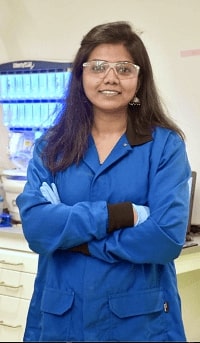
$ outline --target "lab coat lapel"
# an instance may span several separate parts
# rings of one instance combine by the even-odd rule
[[[87,151],[83,159],[84,161],[92,171],[96,174],[98,174],[104,171],[105,171],[105,169],[109,167],[118,160],[124,156],[130,151],[132,150],[132,148],[128,142],[125,133],[119,140],[113,149],[110,154],[104,162],[103,164],[100,164],[96,147],[94,141],[92,137],[90,137],[89,142],[89,146]]]

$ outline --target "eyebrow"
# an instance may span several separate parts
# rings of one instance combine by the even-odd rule
[[[99,59],[93,59],[88,61],[96,61],[110,63],[129,63],[134,64],[134,62],[125,60],[121,61],[112,62],[110,61]]]

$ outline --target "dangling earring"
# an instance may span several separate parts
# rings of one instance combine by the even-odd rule
[[[136,95],[134,97],[129,103],[130,106],[140,106],[141,105],[140,100]]]

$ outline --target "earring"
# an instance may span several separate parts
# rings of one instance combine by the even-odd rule
[[[141,105],[140,100],[136,95],[134,97],[129,103],[130,106],[140,106]]]

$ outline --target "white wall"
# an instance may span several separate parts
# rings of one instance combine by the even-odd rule
[[[117,0],[113,1],[101,0],[0,0],[0,63],[18,60],[53,60],[72,61],[83,35],[93,26],[107,21],[124,20],[130,21],[137,31],[142,33],[142,38],[148,50],[152,63],[157,83],[162,97],[169,110],[171,115],[183,129],[187,137],[186,144],[192,169],[197,171],[197,184],[192,221],[196,224],[200,224],[200,160],[198,150],[200,143],[200,94],[199,90],[200,72],[200,54],[182,57],[181,51],[194,50],[199,54],[200,44],[200,0]],[[1,134],[0,139],[0,167],[7,168],[9,163],[6,159],[5,146],[2,145],[2,140],[6,139],[6,133],[0,121]]]

